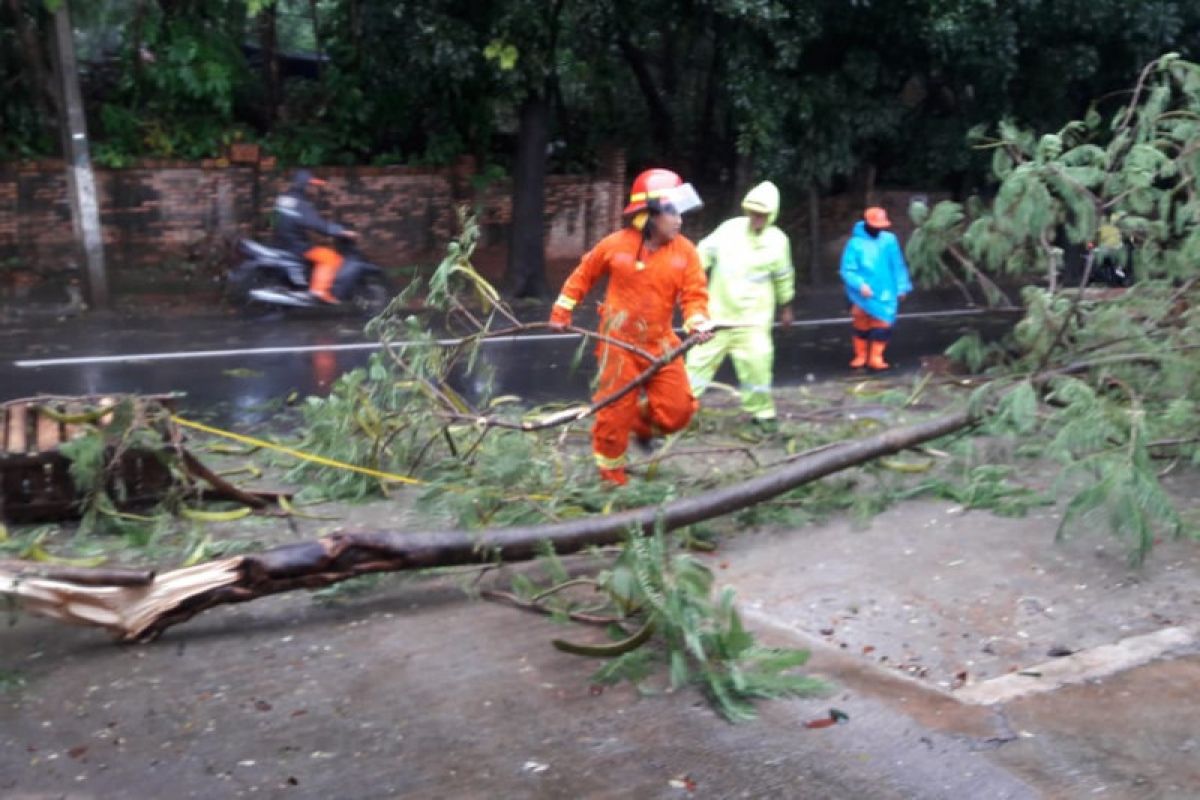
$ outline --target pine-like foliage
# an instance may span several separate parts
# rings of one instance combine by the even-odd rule
[[[1099,104],[1058,131],[1039,136],[1003,121],[992,139],[977,134],[978,147],[991,148],[998,188],[990,205],[977,200],[910,209],[919,226],[907,249],[917,278],[978,285],[990,296],[998,295],[997,283],[1027,282],[1021,296],[1026,314],[1003,344],[987,347],[977,337],[960,339],[949,352],[973,370],[988,369],[1009,388],[991,406],[984,432],[1021,437],[1031,452],[1057,459],[1065,465],[1063,487],[1073,492],[1060,533],[1067,533],[1098,515],[1129,544],[1131,561],[1138,563],[1147,555],[1158,532],[1189,533],[1158,481],[1162,467],[1200,463],[1197,406],[1200,401],[1200,337],[1196,324],[1200,262],[1200,66],[1168,54],[1148,65],[1105,123]],[[1130,251],[1134,280],[1131,289],[1103,291],[1085,288],[1089,276],[1104,256],[1120,256]],[[1064,250],[1080,246],[1085,254],[1082,274],[1063,284]]]

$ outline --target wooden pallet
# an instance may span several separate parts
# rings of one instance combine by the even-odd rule
[[[62,422],[42,410],[49,407],[60,415],[77,415],[89,409],[112,408],[122,399],[117,396],[53,397],[18,400],[0,404],[0,518],[13,522],[37,522],[64,519],[79,515],[81,499],[69,474],[70,461],[59,450],[61,445],[86,434],[89,429],[87,425]],[[169,470],[156,454],[147,450],[130,450],[123,453],[118,465],[110,465],[110,487],[123,486],[124,506],[151,504],[170,488],[173,479]],[[144,398],[171,407],[173,395],[157,395]],[[95,425],[107,424],[107,417],[101,417]]]

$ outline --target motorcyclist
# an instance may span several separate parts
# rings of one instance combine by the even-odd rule
[[[326,303],[335,304],[339,302],[331,292],[337,274],[344,262],[344,257],[333,248],[326,246],[313,246],[308,235],[309,231],[333,237],[356,239],[357,234],[336,223],[326,220],[319,215],[308,196],[308,188],[325,186],[326,182],[313,176],[308,170],[299,170],[294,175],[288,189],[278,197],[275,204],[274,239],[277,247],[313,263],[312,280],[307,282],[300,266],[289,277],[299,285],[309,284],[309,291],[313,296]]]
[[[1118,225],[1123,215],[1117,213],[1106,219],[1098,228],[1096,240],[1088,243],[1088,248],[1091,252],[1093,260],[1090,280],[1117,288],[1129,285],[1131,276],[1132,248]]]

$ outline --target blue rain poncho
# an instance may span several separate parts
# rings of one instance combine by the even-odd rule
[[[888,231],[880,231],[877,237],[872,237],[867,233],[865,223],[860,220],[855,226],[843,252],[840,271],[849,301],[863,310],[867,315],[893,325],[897,314],[899,296],[908,294],[912,289],[909,273],[897,237]],[[873,297],[865,298],[861,290],[864,285],[869,287]]]

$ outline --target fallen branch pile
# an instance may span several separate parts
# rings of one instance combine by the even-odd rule
[[[326,586],[365,574],[498,561],[514,562],[536,558],[542,542],[550,542],[558,554],[619,542],[630,528],[648,531],[660,522],[665,529],[676,529],[753,505],[838,471],[942,437],[971,425],[975,419],[969,411],[961,410],[912,425],[828,447],[750,480],[667,504],[553,524],[472,531],[413,532],[346,530],[313,541],[282,546],[258,554],[235,556],[157,575],[132,571],[62,569],[26,562],[0,562],[0,593],[14,598],[25,610],[64,621],[106,628],[121,641],[146,641],[214,606],[248,601],[278,593]]]

